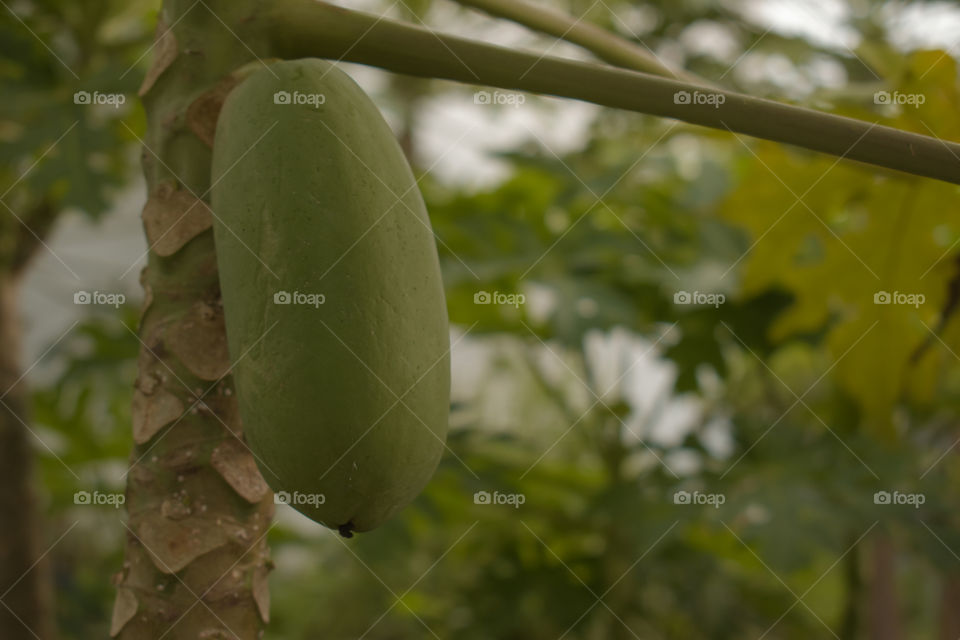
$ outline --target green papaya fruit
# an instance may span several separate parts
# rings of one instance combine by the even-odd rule
[[[267,483],[304,515],[344,533],[374,529],[412,500],[428,482],[440,459],[448,423],[450,377],[448,320],[434,236],[416,180],[394,136],[374,103],[349,76],[326,61],[306,59],[275,63],[247,77],[227,96],[218,119],[213,147],[212,204],[216,248],[229,348],[245,436]]]

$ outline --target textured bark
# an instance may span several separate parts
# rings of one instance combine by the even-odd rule
[[[34,457],[28,428],[27,395],[23,381],[18,381],[22,374],[20,320],[18,316],[18,297],[17,276],[0,271],[0,475],[0,592],[0,637],[5,640],[34,639],[49,640],[53,635],[49,565],[41,556],[46,551],[44,542],[46,538],[40,525],[34,486]]]
[[[273,511],[273,500],[243,440],[229,366],[208,198],[213,127],[223,97],[232,85],[227,75],[253,58],[258,43],[245,31],[257,3],[215,1],[200,5],[174,0],[163,3],[152,65],[141,90],[148,120],[143,163],[149,196],[143,212],[144,227],[152,248],[142,278],[146,299],[139,334],[142,344],[133,401],[134,443],[126,490],[128,518],[124,567],[116,579],[118,588],[110,634],[123,639],[259,638],[270,613],[266,577],[270,567],[266,537]]]

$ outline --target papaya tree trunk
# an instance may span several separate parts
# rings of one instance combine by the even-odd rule
[[[196,4],[191,0],[169,0],[162,4],[152,62],[140,91],[148,118],[142,160],[149,196],[142,215],[150,251],[141,279],[146,296],[139,331],[141,347],[133,401],[133,450],[127,477],[126,502],[128,513],[124,564],[116,580],[118,588],[111,624],[111,636],[128,639],[226,638],[248,640],[259,638],[270,613],[267,580],[270,563],[266,538],[273,512],[273,498],[243,440],[229,363],[208,198],[214,125],[224,97],[232,86],[231,71],[265,54],[245,27],[254,24],[258,2],[217,0]]]
[[[53,628],[49,564],[45,556],[47,538],[40,523],[35,486],[35,469],[31,435],[28,430],[27,393],[22,379],[21,346],[21,330],[18,309],[18,274],[0,270],[0,605],[0,637],[6,640],[35,639],[48,640],[53,637]]]

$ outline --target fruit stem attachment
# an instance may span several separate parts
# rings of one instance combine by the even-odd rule
[[[960,184],[960,144],[851,118],[624,69],[514,50],[445,34],[312,0],[286,0],[268,5],[258,17],[275,55],[286,58],[317,57],[366,64],[393,72],[581,100],[595,104],[674,119],[787,144],[898,171]]]

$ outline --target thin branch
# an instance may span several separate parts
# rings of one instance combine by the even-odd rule
[[[704,82],[691,74],[673,70],[666,66],[649,50],[625,38],[552,8],[519,0],[453,0],[459,4],[475,8],[493,16],[513,21],[526,27],[578,45],[612,65],[661,76],[693,82]]]
[[[627,70],[523,52],[453,36],[312,0],[286,0],[269,5],[260,16],[274,53],[284,58],[319,57],[371,65],[394,72],[576,99],[605,106],[681,120],[685,122],[749,135],[960,185],[960,144],[841,116]]]

